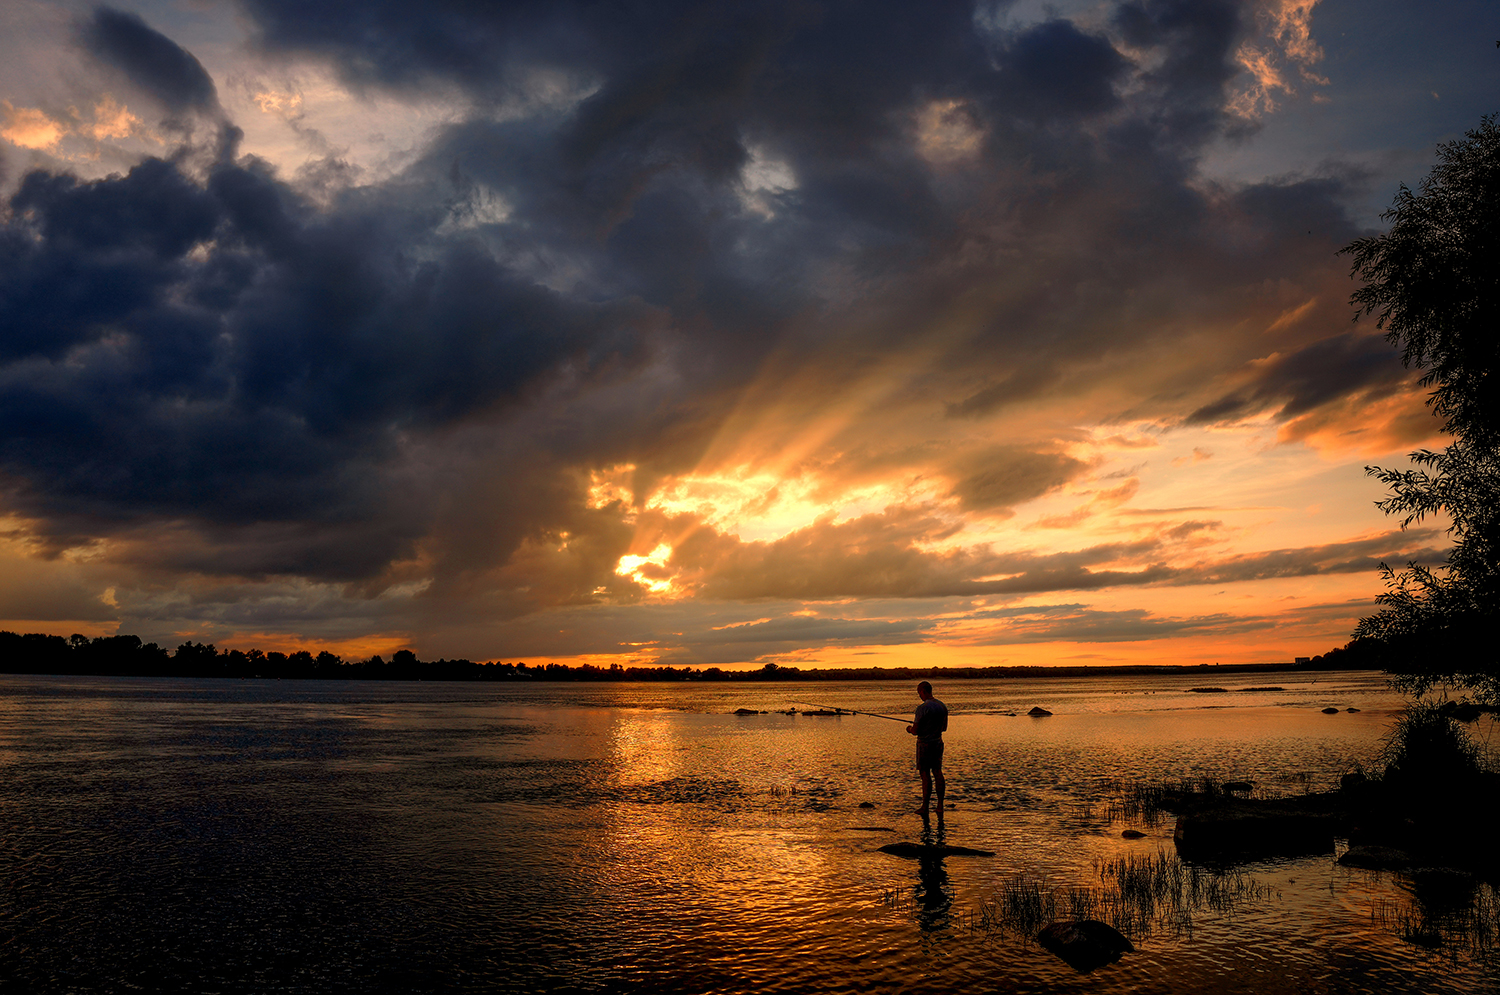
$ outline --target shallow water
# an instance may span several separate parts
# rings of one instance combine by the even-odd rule
[[[950,707],[946,842],[997,851],[926,867],[877,852],[882,843],[921,838],[911,741],[898,724],[870,717],[732,716],[733,708],[785,709],[797,698],[902,716],[916,703],[909,684],[489,685],[0,677],[0,881],[0,984],[24,991],[493,991],[663,989],[691,991],[1469,992],[1500,989],[1500,958],[1451,946],[1432,951],[1403,940],[1380,913],[1412,901],[1402,879],[1339,868],[1330,855],[1249,865],[1270,895],[1223,913],[1199,910],[1188,929],[1152,933],[1119,963],[1083,976],[1024,937],[976,926],[1003,881],[1024,874],[1054,889],[1097,883],[1096,860],[1171,848],[1169,825],[1130,843],[1104,812],[1112,782],[1205,776],[1254,779],[1266,793],[1313,791],[1374,756],[1399,702],[1372,673],[950,682],[936,689]],[[1284,690],[1198,694],[1190,686],[1280,685]],[[1039,703],[1056,713],[1045,720],[1016,715]],[[1325,705],[1361,710],[1324,716]]]

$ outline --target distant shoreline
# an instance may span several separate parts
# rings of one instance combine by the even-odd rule
[[[756,670],[724,670],[719,667],[609,666],[491,662],[478,663],[468,660],[421,661],[409,650],[397,651],[388,662],[378,655],[364,661],[346,661],[331,653],[217,650],[212,644],[184,643],[173,653],[130,634],[93,638],[5,632],[0,632],[0,673],[50,675],[203,678],[238,678],[493,682],[548,682],[693,681],[697,682],[906,680],[934,676],[945,680],[1166,675],[1193,675],[1200,679],[1214,674],[1380,669],[1366,647],[1356,644],[1290,663],[1075,665],[1044,666],[840,668],[805,669],[768,663]]]

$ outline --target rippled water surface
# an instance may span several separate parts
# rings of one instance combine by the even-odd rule
[[[1374,674],[1298,674],[1192,680],[1178,677],[949,682],[936,689],[953,711],[947,755],[950,810],[940,838],[997,853],[923,866],[876,851],[885,842],[923,839],[911,741],[900,725],[871,717],[733,716],[734,708],[786,709],[799,699],[904,716],[917,701],[909,684],[494,685],[0,677],[0,986],[13,991],[495,991],[665,989],[688,991],[1470,992],[1500,989],[1500,962],[1482,949],[1418,946],[1402,938],[1391,913],[1412,906],[1404,880],[1337,867],[1331,855],[1248,865],[1264,895],[1227,911],[1200,910],[1185,928],[1155,931],[1119,963],[1084,976],[1020,935],[982,928],[982,912],[1018,874],[1051,890],[1097,883],[1099,861],[1172,850],[1169,824],[1126,842],[1106,803],[1113,783],[1206,775],[1256,780],[1263,791],[1292,793],[1329,786],[1354,763],[1371,761],[1399,703]],[[1045,720],[1019,715],[1035,704],[1056,713]],[[1209,682],[1232,689],[1223,695],[1188,691]]]

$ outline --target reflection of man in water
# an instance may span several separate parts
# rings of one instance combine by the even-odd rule
[[[924,935],[947,928],[953,899],[949,878],[942,857],[921,857],[917,862],[918,883],[913,893],[918,906],[917,915],[918,923]],[[925,846],[942,846],[945,842],[945,831],[941,817],[935,832],[929,820],[924,822],[920,840]]]
[[[942,734],[948,727],[948,708],[933,696],[931,684],[923,680],[916,688],[921,702],[916,708],[913,722],[906,730],[917,737],[916,749],[918,769],[922,780],[923,794],[922,806],[918,811],[924,818],[928,817],[934,781],[936,785],[939,818],[943,818],[945,782],[942,770],[943,748]]]

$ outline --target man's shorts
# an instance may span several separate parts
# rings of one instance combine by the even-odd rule
[[[944,746],[943,742],[931,743],[918,742],[916,746],[917,752],[917,766],[919,771],[929,770],[941,771]]]

